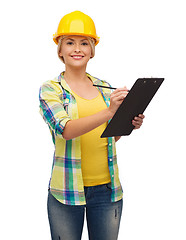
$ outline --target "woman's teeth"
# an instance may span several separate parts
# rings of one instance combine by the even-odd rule
[[[80,59],[84,56],[71,56],[75,59]]]

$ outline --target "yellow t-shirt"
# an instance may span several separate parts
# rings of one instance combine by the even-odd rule
[[[81,136],[81,166],[84,186],[92,186],[104,184],[111,182],[110,175],[108,165],[108,156],[107,147],[108,143],[107,138],[99,138],[107,125],[107,122],[87,133]],[[106,104],[100,92],[99,92],[98,96],[90,100],[82,98],[73,92],[77,102],[79,118],[80,118],[92,115],[102,110],[107,108]]]

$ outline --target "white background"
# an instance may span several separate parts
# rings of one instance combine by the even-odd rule
[[[146,118],[141,129],[133,132],[130,136],[122,138],[117,144],[118,161],[120,172],[120,177],[124,192],[124,204],[119,239],[132,240],[138,239],[149,240],[186,240],[186,227],[186,170],[185,137],[186,133],[185,90],[186,73],[185,69],[186,53],[186,41],[185,28],[186,18],[184,1],[178,0],[164,0],[92,1],[79,0],[63,1],[56,0],[8,1],[2,3],[0,7],[1,41],[0,47],[1,67],[0,75],[1,85],[1,151],[1,172],[0,176],[1,184],[0,212],[1,224],[0,239],[16,239],[41,239],[50,240],[50,235],[46,210],[47,188],[50,175],[54,147],[48,128],[39,114],[39,104],[38,97],[40,85],[47,80],[52,79],[64,70],[64,66],[57,57],[56,46],[53,42],[52,37],[62,16],[74,10],[81,10],[92,17],[96,25],[97,33],[100,37],[100,42],[96,47],[96,56],[89,63],[87,70],[92,75],[108,81],[115,87],[120,87],[126,85],[129,89],[138,77],[165,77],[164,82],[149,106],[145,113]],[[87,240],[87,229],[85,224],[83,239]]]

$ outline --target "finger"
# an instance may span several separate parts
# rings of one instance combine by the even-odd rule
[[[140,114],[137,116],[143,119],[146,117],[142,114]]]
[[[139,129],[141,127],[133,125],[134,127],[134,129]]]
[[[125,86],[121,88],[118,88],[116,89],[128,91],[127,87]]]
[[[142,124],[142,123],[143,122],[139,121],[132,120],[132,124],[137,128],[140,128]]]
[[[136,123],[132,123],[135,128],[133,129],[139,129],[140,127],[141,126],[134,124]]]
[[[133,125],[137,126],[140,125],[141,127],[142,123],[141,121],[132,120]]]
[[[127,91],[128,92],[129,91],[126,86],[125,86],[121,88],[118,88],[114,91]]]
[[[121,92],[116,92],[111,94],[111,98],[120,97],[124,96],[125,98],[127,96],[128,92],[124,91],[119,91]]]
[[[126,95],[121,94],[123,95],[118,95],[113,97],[112,100],[113,102],[122,101],[125,99]]]
[[[142,123],[143,121],[143,119],[139,117],[135,117],[134,120],[137,122]]]
[[[112,95],[125,93],[126,94],[128,94],[128,91],[124,89],[116,89],[115,91],[110,94]]]

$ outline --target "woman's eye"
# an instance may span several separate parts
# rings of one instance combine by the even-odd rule
[[[72,45],[74,43],[72,42],[67,42],[67,45]]]
[[[87,42],[83,42],[83,43],[81,44],[85,46],[89,44]]]

